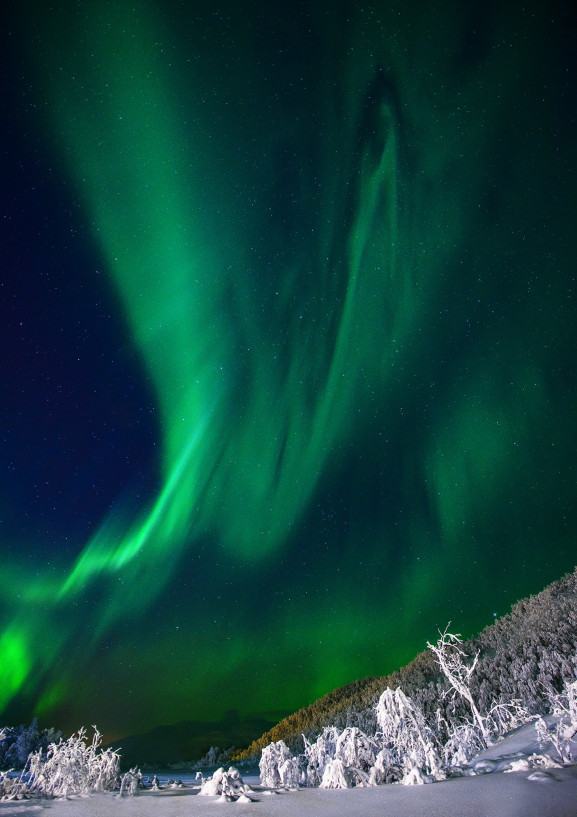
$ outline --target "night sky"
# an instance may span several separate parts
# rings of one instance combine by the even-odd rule
[[[571,4],[558,2],[339,2],[66,0],[17,4],[3,35],[0,340],[0,721],[73,729],[94,724],[112,738],[187,719],[219,719],[233,708],[243,715],[293,711],[347,681],[396,670],[452,620],[454,630],[469,636],[576,565],[576,460],[577,66]]]

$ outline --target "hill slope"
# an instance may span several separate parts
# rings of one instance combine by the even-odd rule
[[[472,691],[481,710],[486,711],[492,701],[519,699],[533,712],[547,711],[547,690],[560,691],[565,684],[577,679],[577,569],[537,594],[517,602],[508,614],[462,645],[468,655],[473,656],[480,650],[480,659],[471,684]],[[255,757],[270,742],[282,739],[294,750],[302,751],[302,733],[308,737],[320,733],[325,726],[357,725],[366,731],[374,731],[376,724],[373,709],[383,689],[401,687],[420,707],[428,720],[435,720],[441,701],[441,713],[450,721],[468,715],[464,705],[451,699],[444,679],[430,651],[426,649],[405,667],[387,676],[367,678],[336,689],[309,706],[287,717],[234,757],[239,760]],[[431,633],[431,640],[435,640],[435,633]]]

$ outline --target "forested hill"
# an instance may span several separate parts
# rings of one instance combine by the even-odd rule
[[[517,602],[511,612],[484,629],[477,637],[463,643],[462,648],[471,658],[480,650],[480,658],[471,682],[471,688],[480,709],[486,712],[493,701],[508,701],[517,698],[532,712],[547,712],[547,690],[559,692],[565,684],[577,679],[577,569],[537,594]],[[453,720],[461,714],[465,717],[467,712],[462,703],[447,695],[446,683],[430,650],[425,650],[406,666],[387,676],[366,678],[336,689],[309,706],[287,717],[243,751],[235,755],[236,761],[256,757],[264,746],[281,739],[294,750],[302,751],[302,733],[308,737],[318,735],[327,724],[343,728],[348,725],[356,725],[368,732],[376,730],[374,707],[383,689],[399,687],[420,706],[427,720],[435,721],[439,707],[442,714]],[[458,622],[454,621],[452,631],[458,630]]]

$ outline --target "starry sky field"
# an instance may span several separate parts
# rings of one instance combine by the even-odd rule
[[[576,566],[576,270],[577,64],[569,2],[485,2],[208,0],[64,0],[57,4],[23,1],[9,18],[2,49],[2,252],[0,344],[0,710],[4,724],[32,719],[70,731],[93,723],[113,738],[188,719],[220,720],[231,710],[256,717],[291,711],[351,680],[392,671],[412,658],[446,623],[471,636],[515,603]]]

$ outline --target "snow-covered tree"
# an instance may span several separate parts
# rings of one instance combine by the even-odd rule
[[[280,770],[288,760],[290,760],[294,757],[284,742],[281,740],[273,743],[263,749],[259,765],[261,783],[265,786],[273,788],[279,787],[284,785]]]
[[[335,752],[335,757],[342,760],[345,766],[355,768],[364,771],[368,771],[374,764],[378,751],[378,747],[374,739],[370,738],[357,727],[347,727],[339,736],[336,743]]]
[[[298,758],[291,757],[286,759],[279,768],[279,774],[282,787],[291,789],[299,787],[301,780],[301,767]]]
[[[410,775],[413,769],[417,768],[425,778],[437,780],[444,778],[441,760],[438,753],[436,738],[420,710],[404,693],[400,688],[393,690],[387,688],[380,697],[376,707],[376,714],[379,730],[377,737],[388,752],[388,758],[392,768],[402,769],[405,777]],[[380,765],[384,762],[385,756],[381,756]]]
[[[456,769],[467,766],[468,762],[472,758],[486,747],[478,728],[473,722],[466,720],[449,730],[449,736],[443,747],[442,753],[445,765],[451,768]]]
[[[398,756],[389,747],[385,747],[378,754],[369,774],[369,786],[377,786],[392,783],[400,780],[403,775],[403,771],[398,761]]]
[[[569,764],[573,762],[573,740],[577,734],[577,681],[567,685],[561,694],[550,693],[551,713],[557,718],[550,729],[541,729],[540,738],[543,742],[545,737],[550,740],[563,764]],[[541,719],[540,726],[545,722]]]
[[[320,788],[335,789],[352,788],[354,785],[353,775],[340,758],[329,759],[324,768]]]
[[[329,761],[335,759],[337,743],[339,736],[339,731],[335,727],[331,726],[325,728],[318,737],[315,743],[310,743],[303,734],[304,746],[304,751],[306,766],[306,782],[307,786],[318,786],[322,781],[324,770]]]
[[[470,687],[471,678],[477,665],[480,654],[478,650],[471,664],[466,663],[467,655],[461,647],[462,641],[459,634],[452,634],[448,632],[448,625],[443,633],[439,633],[440,637],[436,645],[427,642],[428,648],[434,653],[440,668],[453,690],[453,694],[457,694],[466,700],[472,712],[474,721],[487,747],[491,742],[490,735],[485,722],[474,700]]]
[[[234,751],[234,746],[223,750],[216,746],[211,746],[205,755],[193,764],[192,769],[196,769],[198,770],[207,768],[224,766],[231,761]]]
[[[369,772],[375,761],[378,750],[377,744],[357,727],[347,727],[339,734],[335,728],[325,729],[314,745],[305,740],[305,755],[307,762],[307,785],[318,785],[322,788],[348,788],[361,785],[369,785]]]
[[[28,759],[29,754],[39,747],[40,733],[38,729],[38,723],[35,717],[30,726],[26,729],[22,728],[11,748],[11,754],[12,762],[16,768],[24,768]]]

